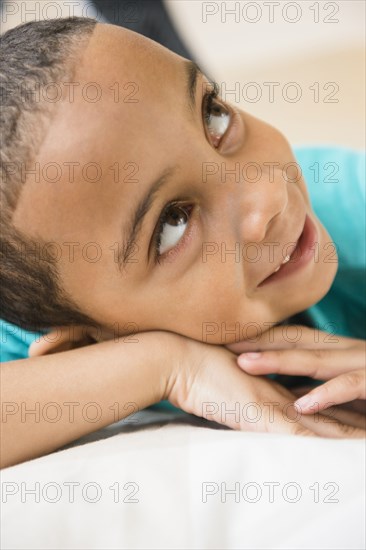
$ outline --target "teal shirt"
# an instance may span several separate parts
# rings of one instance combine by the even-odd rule
[[[28,351],[30,344],[38,338],[39,339],[43,334],[47,334],[48,331],[40,332],[34,332],[26,331],[15,325],[6,322],[0,318],[0,362],[6,362],[21,359],[28,358]]]
[[[336,246],[339,264],[336,276],[329,291],[319,302],[308,309],[290,318],[289,322],[302,324],[342,336],[366,339],[366,234],[365,219],[366,215],[365,192],[365,153],[337,148],[308,148],[295,149],[296,158],[302,169],[308,189],[313,210],[327,230]],[[327,261],[332,261],[332,248],[325,252]]]
[[[339,263],[337,274],[331,288],[325,297],[312,307],[290,318],[289,322],[295,322],[344,336],[366,339],[366,300],[365,247],[365,157],[364,153],[342,148],[328,147],[302,147],[294,149],[296,158],[302,170],[308,189],[314,211],[328,231],[337,248]],[[5,362],[28,357],[28,350],[31,342],[47,332],[31,332],[25,331],[0,319],[0,342],[1,346],[0,361]]]

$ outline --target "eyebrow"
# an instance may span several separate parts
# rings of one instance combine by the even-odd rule
[[[131,257],[136,251],[135,245],[140,233],[143,221],[150,210],[154,202],[154,200],[158,192],[169,180],[175,171],[175,168],[167,168],[164,172],[150,187],[148,191],[138,204],[135,210],[132,218],[125,231],[122,230],[122,235],[125,234],[129,236],[124,242],[121,252],[118,253],[117,258],[118,266],[121,272],[126,268],[126,263],[136,263],[137,260],[130,259]]]
[[[135,245],[139,237],[141,230],[143,221],[150,210],[159,191],[171,178],[176,169],[168,168],[160,176],[149,188],[147,192],[138,203],[131,220],[127,225],[127,229],[122,227],[122,235],[128,235],[127,240],[123,239],[124,245],[121,251],[119,250],[117,256],[118,267],[121,272],[124,270],[132,255],[136,252]],[[188,104],[193,113],[196,109],[196,89],[198,77],[203,72],[195,61],[185,61],[184,66],[186,77],[186,85]]]
[[[203,75],[203,72],[195,61],[188,61],[184,63],[185,68],[187,80],[188,98],[189,99],[188,103],[192,111],[195,112],[196,106],[196,88],[198,77],[199,75]]]

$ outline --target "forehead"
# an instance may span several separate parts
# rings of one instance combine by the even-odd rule
[[[90,222],[90,215],[99,227],[121,210],[121,195],[131,200],[136,195],[141,196],[143,189],[151,179],[153,165],[157,172],[166,168],[166,151],[175,146],[168,125],[164,123],[164,116],[167,120],[175,108],[176,93],[172,93],[178,85],[183,94],[184,72],[183,59],[156,43],[129,30],[110,25],[98,24],[77,65],[72,83],[61,83],[62,99],[57,104],[36,160],[39,174],[29,174],[14,217],[14,224],[31,236],[38,235],[46,240],[60,240],[72,233],[81,237],[83,232],[92,239],[93,226]],[[37,218],[33,215],[37,207]],[[95,208],[96,202],[101,208]]]
[[[159,44],[141,35],[127,29],[113,25],[97,24],[94,32],[83,53],[76,71],[80,80],[90,81],[93,76],[106,79],[106,83],[113,83],[117,80],[123,83],[129,79],[153,79],[159,76],[160,69],[167,70],[178,56]]]
[[[68,144],[64,143],[65,151],[73,151],[77,140],[82,140],[83,145],[80,151],[85,152],[88,145],[90,156],[97,155],[103,143],[113,143],[113,153],[131,152],[140,147],[144,136],[141,126],[143,120],[147,126],[152,119],[161,115],[165,105],[169,106],[172,95],[172,89],[178,78],[182,81],[183,70],[181,58],[153,41],[126,29],[110,25],[98,25],[76,69],[74,88],[75,102],[69,96],[63,101],[59,114],[53,125],[53,130],[63,134],[68,133]],[[92,139],[97,135],[99,139]]]

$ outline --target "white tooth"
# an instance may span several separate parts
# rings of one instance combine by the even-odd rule
[[[281,265],[277,267],[275,271],[274,269],[274,273],[275,273],[280,269],[283,264],[287,263],[290,259],[290,255],[287,255]]]

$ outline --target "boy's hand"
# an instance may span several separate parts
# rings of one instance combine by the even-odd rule
[[[249,374],[262,375],[273,373],[280,374],[306,376],[319,380],[327,380],[327,382],[313,389],[295,402],[295,406],[302,414],[309,414],[326,409],[331,406],[361,399],[366,400],[366,341],[352,338],[338,336],[304,326],[296,325],[279,325],[264,333],[257,342],[245,341],[228,345],[227,348],[238,354],[237,361],[240,368]],[[250,356],[252,351],[260,351],[259,356]]]
[[[164,394],[159,398],[169,400],[176,406],[188,412],[225,425],[236,430],[279,432],[306,435],[319,435],[327,437],[361,437],[365,432],[356,428],[363,425],[355,413],[350,412],[345,416],[338,412],[331,416],[315,414],[308,416],[301,416],[293,406],[296,396],[280,385],[264,377],[255,377],[242,371],[237,364],[237,356],[223,346],[203,343],[172,333],[164,332],[168,337],[162,349],[162,360],[166,365],[163,370],[165,374],[161,384],[166,388]],[[32,344],[29,351],[31,357],[53,353],[89,345],[93,339],[80,327],[75,327],[70,338],[69,327],[58,327],[47,338]],[[242,342],[228,346],[238,353],[243,349],[258,349],[258,343]],[[105,334],[102,338],[109,339],[110,335]],[[265,341],[261,344],[264,350]],[[155,337],[160,338],[160,333]]]
[[[348,413],[345,425],[329,415],[316,414],[303,417],[293,406],[296,397],[284,387],[264,377],[255,377],[241,371],[236,362],[236,355],[222,346],[207,344],[185,338],[181,340],[182,348],[176,355],[178,359],[167,388],[165,397],[176,406],[188,412],[225,425],[236,430],[251,431],[279,432],[291,434],[314,435],[329,437],[363,437],[366,431],[357,428],[356,413]]]

